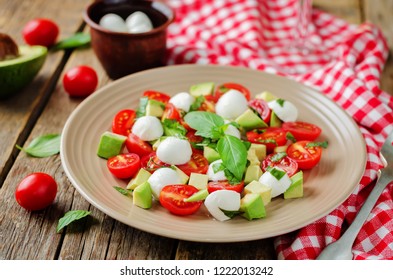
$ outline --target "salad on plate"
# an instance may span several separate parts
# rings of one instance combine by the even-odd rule
[[[239,215],[249,220],[264,218],[267,214],[266,207],[274,198],[281,196],[285,199],[295,199],[303,197],[303,171],[314,168],[320,161],[323,148],[327,148],[327,141],[317,141],[322,131],[316,124],[298,120],[298,110],[294,104],[266,91],[252,97],[250,91],[243,85],[235,83],[225,83],[217,86],[212,81],[193,85],[186,91],[172,95],[154,90],[146,90],[140,98],[138,108],[126,108],[114,114],[111,131],[103,131],[97,151],[97,155],[107,161],[108,172],[117,178],[127,180],[126,189],[122,189],[122,193],[131,194],[134,205],[148,210],[156,202],[175,215],[190,215],[197,212],[203,204],[213,218],[223,222]]]

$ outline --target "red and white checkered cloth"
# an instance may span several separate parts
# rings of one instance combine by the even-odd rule
[[[313,87],[324,93],[344,108],[357,122],[366,140],[368,155],[368,160],[365,173],[359,185],[346,201],[327,216],[295,232],[275,238],[275,248],[279,259],[315,259],[325,246],[339,238],[344,228],[350,224],[374,185],[378,170],[382,165],[379,155],[379,150],[388,133],[393,130],[393,97],[379,89],[379,81],[382,69],[388,54],[387,44],[379,29],[371,24],[352,25],[327,13],[313,9],[310,28],[311,36],[309,40],[313,52],[307,56],[291,51],[284,47],[294,40],[292,31],[296,22],[297,0],[166,0],[176,10],[176,19],[169,29],[169,51],[168,64],[194,63],[199,64],[217,64],[247,67],[286,76]],[[393,259],[393,184],[390,184],[384,191],[356,240],[353,249],[354,259]]]

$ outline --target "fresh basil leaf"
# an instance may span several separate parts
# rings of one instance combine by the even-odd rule
[[[81,32],[79,32],[65,39],[60,41],[51,48],[55,51],[65,49],[76,48],[86,46],[91,42],[91,38],[89,34]]]
[[[186,135],[187,131],[178,121],[170,119],[165,119],[162,123],[164,131],[164,134],[167,136],[173,136],[182,137]]]
[[[297,142],[296,138],[294,137],[292,133],[288,132],[286,134],[286,139],[293,142],[293,143]]]
[[[139,102],[139,106],[136,113],[136,117],[138,118],[146,115],[146,109],[148,101],[148,98],[146,97],[142,97]]]
[[[251,142],[246,141],[242,141],[242,142],[244,145],[247,151],[248,149],[249,151],[249,149],[251,146]]]
[[[287,156],[287,153],[285,152],[280,152],[275,154],[271,157],[271,161],[274,162],[278,162],[282,159]]]
[[[120,193],[126,196],[131,196],[132,194],[132,190],[125,189],[121,187],[115,186],[114,185],[114,189],[118,191]]]
[[[286,172],[282,170],[278,169],[274,167],[272,167],[268,166],[271,168],[267,168],[267,171],[271,173],[271,175],[277,179],[278,181],[283,177],[285,176]]]
[[[305,147],[307,148],[312,147],[318,147],[327,148],[328,146],[328,142],[326,141],[322,142],[309,142],[308,145],[307,143]]]
[[[196,97],[195,101],[193,103],[190,108],[190,111],[195,111],[199,109],[204,101],[205,101],[205,97],[203,95],[199,95],[201,96]]]
[[[60,217],[57,227],[57,232],[58,232],[65,227],[71,223],[75,221],[83,218],[89,215],[90,215],[91,212],[90,211],[82,210],[71,210],[73,211],[68,211],[61,219]]]
[[[212,165],[213,172],[216,173],[220,171],[221,171],[225,170],[225,166],[221,163],[216,163]]]
[[[234,185],[241,183],[241,180],[239,180],[234,176],[232,172],[231,172],[226,168],[222,171],[224,171],[225,176],[227,179],[229,183],[229,184]]]
[[[221,117],[215,114],[210,112],[199,111],[195,111],[189,113],[184,116],[184,119],[189,126],[194,129],[198,131],[211,132],[212,128],[216,128],[224,125],[224,119]]]
[[[241,140],[233,136],[229,135],[226,135],[220,139],[217,144],[217,150],[223,163],[230,172],[234,175],[237,180],[241,181],[246,168],[247,160],[247,150],[245,146]]]
[[[42,158],[51,156],[59,153],[60,151],[60,141],[61,137],[60,134],[49,134],[41,136],[40,136],[32,140],[28,147],[24,148],[19,146],[20,145],[16,145],[17,148],[25,152],[30,156],[34,157],[38,157]]]
[[[236,217],[234,216],[244,213],[240,211],[231,211],[225,210],[220,208],[220,209],[227,217],[231,218]]]
[[[276,101],[282,108],[284,105],[285,100],[283,99],[277,99]]]

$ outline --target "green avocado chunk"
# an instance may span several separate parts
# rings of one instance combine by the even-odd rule
[[[139,207],[146,209],[148,209],[152,207],[152,193],[150,185],[147,181],[136,187],[133,192],[133,204]]]
[[[268,126],[259,116],[250,109],[247,109],[244,113],[239,116],[235,121],[242,127],[246,130],[250,130],[258,128],[264,128]]]
[[[185,199],[184,198],[184,202],[193,202],[200,201],[206,199],[206,198],[209,194],[207,189],[205,188],[200,190],[189,197]]]
[[[247,193],[241,200],[240,211],[243,212],[242,216],[249,220],[251,220],[266,217],[266,210],[262,199],[260,195],[255,193]]]
[[[213,92],[215,84],[212,82],[204,82],[206,83],[202,83],[193,85],[192,84],[189,91],[192,96],[197,97],[202,95],[203,96],[209,95],[213,94]]]
[[[0,61],[0,99],[6,98],[15,93],[19,91],[29,83],[32,81],[43,65],[45,61],[47,54],[47,48],[42,46],[19,46],[19,56],[15,58]]]
[[[164,113],[165,105],[164,103],[154,100],[150,99],[152,100],[148,100],[146,107],[146,116],[149,116],[162,117],[163,113]]]
[[[208,161],[210,163],[219,159],[220,159],[220,156],[218,152],[212,148],[208,147],[209,146],[204,146],[203,149],[203,154],[204,156]]]
[[[151,173],[146,170],[142,168],[138,171],[138,172],[136,176],[132,179],[131,179],[126,188],[129,189],[133,190],[139,185],[147,181],[151,175]]]
[[[298,198],[303,197],[303,172],[301,171],[299,171],[290,178],[292,183],[291,184],[289,188],[284,192],[284,199]]]
[[[98,156],[107,159],[116,155],[120,154],[125,144],[127,137],[122,135],[117,134],[110,132],[107,131],[102,134],[98,148],[97,153]]]

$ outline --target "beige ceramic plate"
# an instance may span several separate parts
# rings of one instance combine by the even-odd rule
[[[64,169],[73,185],[91,204],[110,216],[126,224],[144,231],[168,237],[186,240],[208,242],[229,242],[253,240],[275,236],[296,230],[326,215],[344,201],[357,185],[364,171],[366,158],[365,142],[356,124],[343,110],[323,95],[308,87],[284,78],[249,69],[219,66],[182,65],[161,68],[141,72],[118,80],[99,90],[80,104],[67,121],[62,134],[61,149],[61,158]],[[136,108],[142,92],[148,88],[172,94],[188,90],[191,84],[212,81],[218,84],[226,82],[240,83],[249,88],[253,94],[267,90],[282,98],[293,102],[299,109],[299,119],[317,124],[323,131],[320,140],[329,140],[329,147],[324,153],[319,166],[305,173],[304,198],[288,200],[277,198],[267,206],[267,218],[249,222],[241,217],[225,222],[219,222],[209,217],[203,206],[197,214],[185,217],[178,217],[170,214],[157,203],[152,209],[146,210],[133,206],[132,200],[115,191],[112,186],[125,186],[126,182],[116,179],[110,175],[106,167],[106,161],[95,155],[100,137],[103,132],[110,129],[113,116],[120,110],[126,108]]]

